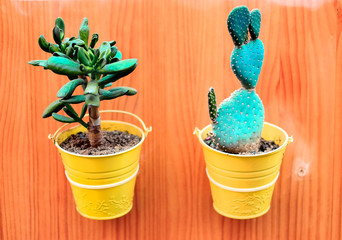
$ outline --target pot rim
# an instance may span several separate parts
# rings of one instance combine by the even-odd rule
[[[146,137],[145,134],[141,128],[133,124],[127,122],[114,120],[102,120],[102,122],[119,123],[123,123],[127,125],[134,127],[140,131],[142,135],[141,139],[138,144],[137,144],[131,148],[130,148],[126,150],[115,153],[103,155],[84,155],[71,152],[64,149],[60,147],[57,140],[60,135],[66,131],[76,128],[82,125],[79,124],[77,125],[67,129],[59,133],[58,134],[56,137],[55,146],[60,150],[66,153],[74,156],[90,158],[101,158],[114,156],[118,155],[123,154],[132,150],[133,150],[141,145],[144,141]]]
[[[248,158],[253,157],[257,157],[261,156],[270,155],[279,151],[283,148],[286,147],[289,142],[293,142],[293,136],[289,137],[285,130],[284,130],[276,125],[268,122],[264,122],[264,124],[274,127],[283,132],[286,137],[286,139],[283,144],[276,149],[265,153],[255,154],[251,154],[243,155],[228,153],[217,150],[207,145],[201,137],[202,133],[210,127],[213,125],[211,124],[210,124],[203,128],[202,130],[197,129],[196,128],[194,133],[199,133],[195,135],[197,135],[200,141],[200,142],[203,146],[208,148],[220,154],[226,155],[234,157]]]

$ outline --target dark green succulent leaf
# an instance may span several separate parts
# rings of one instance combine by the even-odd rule
[[[61,43],[60,48],[62,53],[66,53],[66,51],[67,45],[65,43]]]
[[[47,60],[47,64],[46,68],[52,70],[54,73],[58,74],[71,76],[78,75],[83,75],[91,71],[89,70],[92,70],[70,59],[62,57],[52,56]]]
[[[46,52],[49,52],[50,43],[48,42],[47,41],[43,35],[40,35],[40,36],[38,40],[39,45],[42,50]]]
[[[122,53],[119,51],[118,50],[115,56],[115,60],[116,59],[120,61],[122,58]]]
[[[73,55],[74,49],[70,44],[66,49],[66,55],[70,57],[71,58],[73,58]]]
[[[55,52],[59,52],[60,51],[60,47],[59,49],[58,45],[54,44],[50,44],[49,48],[49,52],[53,54]]]
[[[76,80],[72,80],[64,85],[58,92],[57,95],[58,98],[64,98],[62,99],[70,98],[77,87],[78,86],[84,83],[84,79],[74,79]]]
[[[100,89],[100,100],[109,100],[114,99],[121,96],[126,95],[131,96],[136,94],[137,93],[136,89],[128,87],[118,87],[108,90]]]
[[[92,61],[93,61],[95,56],[94,55],[93,51],[90,49],[88,52],[89,57],[92,63]]]
[[[116,41],[112,40],[114,41],[111,41],[109,42],[110,46],[114,46],[116,43]]]
[[[89,33],[88,20],[87,18],[84,18],[81,24],[79,31],[79,36],[78,36],[85,44],[86,49],[88,46]]]
[[[57,26],[56,25],[53,29],[53,37],[55,42],[59,45],[62,43],[62,38],[63,40],[62,35],[64,34],[60,33],[63,31]]]
[[[47,60],[33,60],[27,63],[34,66],[41,66],[45,68],[47,67]]]
[[[64,32],[62,33],[65,33],[65,26],[64,22],[62,18],[58,17],[59,18],[56,18],[55,22],[55,26],[58,26],[59,28],[60,29]]]
[[[77,59],[78,57],[79,62],[87,66],[91,66],[91,61],[89,56],[85,50],[83,50],[85,49],[80,47],[78,50]]]
[[[99,89],[99,87],[97,81],[93,80],[88,83],[86,88],[84,92],[84,95],[90,94],[94,95],[98,95]]]
[[[85,103],[82,108],[80,116],[80,119],[82,119],[86,113],[88,108],[88,105]]]
[[[71,39],[66,43],[68,47],[69,46],[71,45],[73,47],[77,46],[84,47],[85,47],[85,42],[83,40],[75,38],[76,39],[71,40]]]
[[[80,103],[85,102],[85,96],[83,95],[75,95],[69,98],[64,100],[59,100],[64,103],[76,104]]]
[[[103,87],[106,88],[110,87],[114,84],[112,82],[107,84]]]
[[[111,52],[111,47],[109,43],[110,42],[103,42],[99,48],[100,53],[99,58],[100,59],[105,58],[103,59],[107,59],[108,55],[109,56]]]
[[[75,120],[79,119],[78,115],[74,109],[72,108],[70,104],[66,104],[66,107],[63,108],[63,111],[68,115]]]
[[[111,47],[111,52],[110,57],[113,58],[114,58],[118,51],[118,48],[116,46],[112,46],[114,47]]]
[[[99,49],[95,49],[94,52],[94,57],[92,61],[92,65],[94,65],[97,61],[99,57],[100,53]]]
[[[104,87],[106,84],[115,82],[116,81],[123,77],[127,76],[128,75],[132,72],[133,72],[136,66],[136,64],[134,68],[129,68],[128,70],[113,74],[110,74],[102,78],[98,81],[98,83],[100,87]]]
[[[94,48],[97,42],[98,42],[99,36],[97,33],[94,33],[92,36],[90,44],[90,46],[88,47],[93,48]]]
[[[65,116],[55,113],[53,113],[52,116],[54,119],[60,122],[69,123],[73,123],[77,121],[73,120],[75,119]]]
[[[99,107],[100,105],[100,99],[99,95],[88,94],[86,95],[85,96],[85,103],[90,106],[92,106]]]
[[[95,64],[94,69],[99,69],[103,68],[106,64],[107,63],[106,59],[102,58]]]
[[[54,113],[59,111],[64,107],[64,103],[62,102],[58,99],[59,100],[56,100],[49,105],[45,110],[42,117],[45,118],[49,117]]]
[[[55,52],[54,51],[53,56],[59,57],[63,57],[71,60],[71,58],[67,55],[63,53],[59,52]]]
[[[102,69],[98,70],[99,73],[110,74],[122,72],[136,67],[137,63],[137,59],[128,59],[105,65]]]

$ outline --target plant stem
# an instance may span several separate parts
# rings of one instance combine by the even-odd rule
[[[101,126],[101,122],[100,115],[98,107],[93,106],[89,106],[89,122],[88,133],[89,141],[92,147],[96,147],[100,145],[102,138]]]
[[[92,147],[96,147],[99,146],[102,140],[101,124],[101,120],[99,110],[99,108],[94,106],[90,106],[88,107],[89,113],[89,120],[88,133],[89,141]],[[93,80],[97,81],[98,79],[96,75],[97,74],[92,73],[91,76],[91,80]]]

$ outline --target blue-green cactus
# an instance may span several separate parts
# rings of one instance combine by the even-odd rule
[[[216,145],[223,150],[231,153],[248,152],[252,152],[258,150],[264,118],[264,108],[261,100],[255,91],[264,56],[264,49],[262,41],[258,39],[260,28],[261,15],[259,10],[255,9],[250,13],[247,7],[241,6],[232,10],[228,18],[227,23],[229,32],[233,40],[235,47],[231,55],[231,67],[234,73],[241,83],[242,87],[232,93],[230,97],[224,100],[217,109],[214,89],[210,88],[208,96],[209,112],[212,122],[213,140]],[[249,31],[251,38],[247,37]]]

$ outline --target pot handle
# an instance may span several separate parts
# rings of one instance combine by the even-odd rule
[[[120,110],[101,110],[100,113],[120,113],[132,116],[138,120],[141,124],[143,126],[144,132],[145,137],[147,137],[148,133],[152,131],[152,127],[151,126],[147,128],[145,124],[141,118],[134,114],[126,111]],[[67,123],[63,125],[52,135],[53,134],[49,134],[48,138],[52,140],[55,144],[56,139],[55,138],[58,133],[64,128],[70,124],[71,123]],[[88,114],[86,114],[85,117],[90,115]]]
[[[200,129],[197,127],[195,127],[193,134],[194,136],[195,134],[198,138],[200,134]]]

